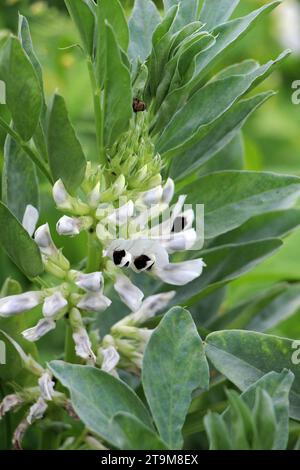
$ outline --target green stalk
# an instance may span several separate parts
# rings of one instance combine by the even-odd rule
[[[103,113],[101,103],[101,90],[97,86],[94,68],[92,60],[89,56],[87,59],[87,63],[91,85],[92,89],[95,119],[96,129],[97,149],[101,164],[106,165],[106,158],[104,146],[103,131]]]
[[[88,250],[87,261],[86,272],[89,273],[101,270],[102,266],[102,249],[101,245],[96,236],[94,233],[89,233],[88,236]]]
[[[73,363],[77,363],[78,359],[75,353],[75,347],[72,335],[72,330],[70,326],[68,321],[66,324],[65,341],[65,345],[64,358],[66,362]]]
[[[47,178],[51,185],[53,184],[53,180],[47,167],[45,163],[40,159],[38,155],[28,144],[29,143],[24,142],[19,134],[13,129],[0,117],[0,124],[3,129],[16,141],[33,162]]]

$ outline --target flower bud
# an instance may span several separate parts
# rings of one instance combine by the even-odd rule
[[[23,404],[24,400],[23,399],[20,395],[16,394],[11,394],[6,396],[5,396],[0,404],[0,419],[8,412],[14,409]]]
[[[39,379],[38,382],[40,389],[42,398],[43,398],[47,401],[51,401],[54,393],[54,390],[55,382],[53,382],[50,374],[47,370]]]
[[[27,205],[25,210],[22,222],[22,224],[24,228],[28,233],[31,237],[33,235],[38,221],[39,215],[39,213],[37,209],[33,206],[29,204],[30,205]]]
[[[166,183],[163,188],[162,201],[167,204],[171,204],[170,203],[172,200],[174,195],[175,187],[174,181],[170,178],[169,177]]]
[[[56,325],[55,321],[48,319],[45,318],[40,320],[37,324],[37,325],[22,332],[22,335],[27,341],[34,342],[38,340],[46,334],[52,330],[55,329]]]
[[[28,311],[32,309],[40,304],[43,298],[43,293],[40,291],[30,291],[22,294],[9,296],[4,298],[0,299],[0,316],[4,317],[8,317],[22,313]]]
[[[132,283],[130,279],[124,275],[120,274],[116,276],[116,279],[114,284],[114,288],[119,295],[121,299],[133,312],[139,309],[141,305],[144,295],[142,291]]]
[[[81,201],[79,198],[72,197],[66,190],[64,185],[62,181],[58,180],[53,187],[53,197],[58,208],[62,210],[66,210],[78,215],[87,215],[89,212],[89,206]]]
[[[44,399],[40,397],[35,404],[33,404],[30,408],[29,413],[27,417],[27,421],[30,425],[37,420],[42,419],[46,410],[48,406]]]
[[[101,312],[107,309],[111,304],[111,300],[107,298],[107,297],[100,293],[96,293],[92,292],[86,294],[80,298],[80,299],[77,303],[77,307],[83,310],[87,311],[96,312],[96,313]]]
[[[79,234],[81,229],[81,226],[80,221],[78,218],[74,218],[66,216],[62,216],[64,217],[60,218],[56,225],[56,229],[58,234],[60,235],[69,236],[74,236]]]
[[[126,187],[126,181],[124,175],[120,175],[109,189],[108,189],[101,194],[101,202],[106,202],[114,200],[120,196],[124,191]]]
[[[101,291],[102,287],[103,289],[104,283],[103,276],[101,272],[95,272],[93,273],[86,273],[88,274],[81,273],[77,273],[75,282],[77,286],[86,291],[96,292]]]
[[[75,345],[76,355],[86,360],[90,361],[94,364],[96,362],[96,358],[92,350],[91,343],[87,332],[83,325],[82,319],[80,313],[77,309],[73,308],[70,313],[70,317],[69,318],[71,327],[73,331],[73,335],[72,335]]]
[[[43,313],[44,317],[48,318],[52,318],[57,316],[57,315],[61,313],[65,313],[66,310],[68,306],[68,302],[67,301],[59,291],[57,292],[56,292],[52,295],[46,298],[43,305]]]
[[[112,372],[116,367],[120,359],[120,356],[116,349],[112,346],[109,346],[111,347],[101,349],[102,359],[103,357],[101,368],[104,371],[108,373]]]
[[[144,204],[148,207],[158,204],[161,200],[163,195],[163,190],[162,186],[158,186],[148,191],[141,193],[140,198],[143,203]]]
[[[56,255],[57,251],[57,249],[55,246],[50,233],[49,226],[48,224],[44,224],[37,229],[35,233],[35,237],[34,238],[42,253],[48,256],[52,256]]]

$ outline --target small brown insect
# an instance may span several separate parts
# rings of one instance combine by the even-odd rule
[[[140,112],[144,112],[146,109],[146,104],[142,101],[137,98],[134,98],[133,103],[133,110],[135,113]]]

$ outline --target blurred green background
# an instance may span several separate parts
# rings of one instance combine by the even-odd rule
[[[277,56],[282,49],[290,48],[294,51],[287,61],[261,86],[262,90],[274,88],[278,93],[252,116],[244,129],[245,167],[252,170],[265,170],[300,175],[300,105],[292,104],[292,82],[300,79],[300,0],[284,0],[282,5],[249,33],[227,57],[226,61],[220,67],[251,58],[264,62]],[[93,159],[95,152],[95,141],[90,88],[85,63],[80,50],[76,45],[78,41],[75,29],[67,15],[63,0],[34,1],[26,0],[0,0],[0,28],[15,32],[17,27],[17,15],[19,11],[29,19],[35,48],[43,67],[46,91],[49,96],[56,88],[65,96],[70,113],[88,157]],[[300,281],[300,230],[286,240],[285,246],[279,253],[247,275],[230,285],[229,294],[226,301],[228,306],[279,280]],[[42,200],[42,218],[54,223],[59,216],[49,198],[44,196]],[[242,0],[234,16],[240,16],[268,2],[263,0]],[[76,261],[80,259],[84,240],[79,238],[68,243],[66,254]],[[8,260],[1,255],[0,284],[9,273],[15,275],[15,270]],[[123,0],[125,8],[129,13],[132,2],[128,0]],[[4,136],[0,130],[0,143],[2,152]],[[0,105],[0,113],[5,113],[4,105]],[[156,2],[161,7],[161,1]]]

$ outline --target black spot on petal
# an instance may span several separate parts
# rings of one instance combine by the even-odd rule
[[[179,216],[181,217],[177,217],[174,221],[173,226],[171,230],[172,233],[178,233],[182,231],[186,227],[187,223],[187,221],[185,217]]]
[[[151,261],[151,259],[146,255],[140,255],[140,256],[134,259],[134,267],[135,265],[136,269],[141,270],[146,268],[149,261]]]
[[[119,265],[121,264],[122,260],[126,255],[126,254],[125,250],[115,250],[113,253],[113,258],[114,264],[118,266]]]

